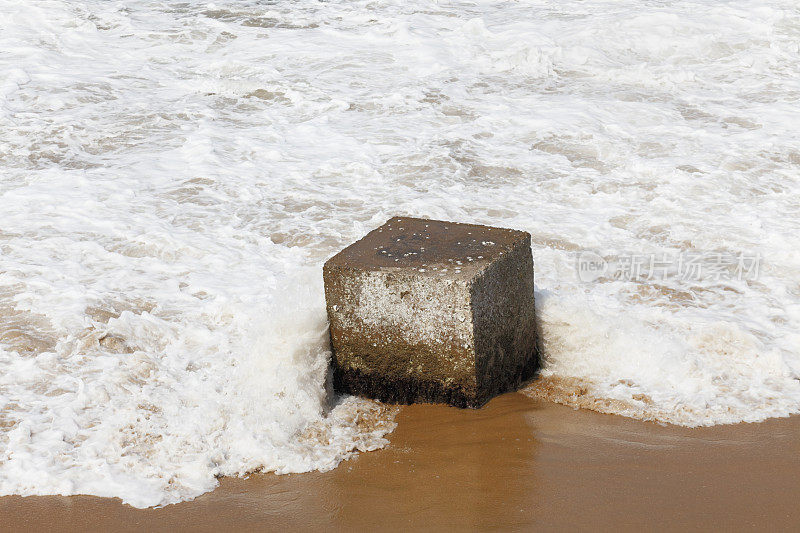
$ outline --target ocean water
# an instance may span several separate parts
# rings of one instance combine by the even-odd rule
[[[248,1],[226,2],[0,1],[0,494],[91,494],[116,497],[138,507],[181,502],[214,488],[217,476],[328,470],[354,453],[384,446],[393,426],[391,410],[364,400],[331,397],[325,376],[329,356],[320,266],[326,258],[395,214],[514,227],[531,232],[545,360],[542,379],[525,392],[578,407],[690,426],[758,420],[800,412],[800,12],[795,1],[506,1],[428,2],[414,0]]]

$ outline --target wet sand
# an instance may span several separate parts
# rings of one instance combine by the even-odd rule
[[[682,529],[736,529],[797,528],[800,524],[800,417],[772,420],[763,423],[693,429],[670,427],[586,411],[578,411],[513,393],[495,399],[477,412],[430,405],[403,407],[397,418],[398,425],[386,449],[361,455],[330,472],[280,476],[263,474],[244,479],[223,479],[219,488],[192,501],[157,509],[137,510],[112,499],[92,497],[0,497],[0,530],[141,530],[320,529],[348,530],[421,528],[426,529],[491,529],[518,530],[532,527],[589,530]]]

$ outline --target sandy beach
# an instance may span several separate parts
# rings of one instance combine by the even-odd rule
[[[264,473],[244,479],[222,479],[218,489],[191,501],[156,509],[138,510],[113,499],[82,496],[0,497],[2,530],[100,531],[149,530],[240,530],[315,529],[352,530],[421,528],[427,530],[520,530],[530,528],[583,530],[704,529],[757,530],[795,527],[800,521],[800,465],[797,460],[800,418],[773,419],[763,423],[691,429],[656,424],[561,406],[514,393],[496,398],[481,410],[464,410],[434,405],[403,406],[397,417],[398,426],[385,449],[360,455],[330,472],[280,476]]]

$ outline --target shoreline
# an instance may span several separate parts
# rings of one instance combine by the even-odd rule
[[[218,488],[193,500],[156,509],[136,509],[113,499],[88,496],[0,496],[0,515],[6,529],[92,530],[171,529],[216,530],[224,528],[364,530],[378,526],[389,529],[420,527],[428,529],[518,529],[532,527],[613,530],[651,528],[679,529],[792,527],[800,522],[800,464],[795,460],[800,449],[800,416],[751,423],[695,428],[668,426],[561,406],[513,392],[494,399],[481,410],[465,410],[428,404],[403,406],[395,419],[398,425],[385,449],[360,454],[331,471],[289,475],[257,474],[245,479],[223,477]]]

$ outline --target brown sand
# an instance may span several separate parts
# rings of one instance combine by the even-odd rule
[[[337,530],[398,529],[490,529],[519,530],[533,527],[588,530],[681,529],[737,529],[798,528],[800,524],[800,417],[750,424],[694,429],[668,427],[551,404],[516,393],[498,397],[481,410],[473,411],[430,405],[405,406],[397,417],[399,425],[386,449],[361,455],[330,472],[284,476],[256,475],[246,479],[222,479],[220,488],[193,501],[158,509],[137,510],[112,499],[92,497],[0,497],[0,530],[232,530],[332,529]]]

